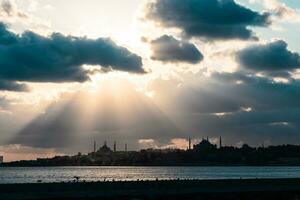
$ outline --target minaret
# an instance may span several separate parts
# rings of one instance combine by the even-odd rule
[[[116,152],[116,141],[114,141],[114,152]]]
[[[220,135],[219,142],[219,148],[222,148],[222,137]]]
[[[107,141],[104,141],[104,146],[107,146]]]
[[[96,147],[97,149],[96,145],[96,141],[94,139],[94,154],[96,151]]]
[[[207,135],[207,140],[209,143],[209,137]]]
[[[189,142],[188,146],[189,144],[188,149],[189,150],[191,150],[191,139],[190,136],[188,142]]]
[[[125,152],[127,152],[127,143],[125,143]]]

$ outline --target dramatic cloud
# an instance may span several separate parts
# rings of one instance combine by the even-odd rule
[[[280,40],[274,42],[266,44],[260,45],[253,45],[244,49],[237,54],[237,59],[243,67],[256,71],[263,72],[271,72],[271,73],[280,71],[284,72],[285,71],[292,71],[300,67],[300,54],[292,52],[287,49],[287,42]]]
[[[107,140],[111,145],[116,139],[123,149],[125,142],[129,144],[130,148],[135,149],[143,144],[152,145],[154,140],[156,146],[166,146],[173,138],[186,138],[191,137],[195,139],[208,136],[213,137],[223,136],[225,144],[235,144],[242,140],[253,145],[258,145],[267,140],[274,144],[285,142],[292,143],[300,138],[299,130],[300,124],[300,82],[296,80],[285,83],[278,83],[266,78],[238,73],[214,73],[208,77],[201,73],[183,76],[183,83],[175,80],[156,80],[149,86],[149,90],[153,92],[153,97],[149,97],[131,88],[120,90],[117,94],[113,94],[112,90],[105,85],[100,89],[103,93],[99,96],[86,96],[81,93],[72,97],[71,100],[59,100],[51,105],[41,114],[21,129],[12,139],[9,144],[20,144],[26,146],[45,148],[66,148],[73,152],[92,148],[92,140],[102,141]],[[84,108],[85,103],[90,101],[96,99],[97,104],[90,103]],[[124,100],[124,96],[129,97]]]
[[[78,19],[64,27],[63,10],[49,9],[45,7],[60,8],[60,3],[40,3],[28,5],[21,0],[0,0],[0,26],[0,150],[7,154],[25,158],[26,153],[38,156],[34,152],[39,151],[46,155],[52,156],[57,152],[69,154],[92,151],[94,139],[100,147],[106,140],[111,147],[116,139],[118,149],[124,149],[124,143],[131,150],[141,147],[186,148],[189,136],[195,141],[204,137],[215,138],[222,136],[225,144],[236,144],[242,141],[254,145],[261,145],[265,140],[270,144],[295,143],[300,140],[300,80],[296,78],[300,69],[300,55],[296,45],[293,50],[282,40],[266,43],[257,40],[256,29],[263,39],[271,35],[296,43],[290,22],[298,20],[299,10],[293,2],[290,8],[279,0],[148,0],[143,19],[167,31],[147,29],[149,24],[139,24],[136,30],[119,24],[126,24],[133,18],[128,13],[134,13],[135,5],[128,5],[123,13],[104,13],[93,10],[94,5],[87,5],[85,11],[78,13],[78,7],[71,6],[69,18],[77,15]],[[94,38],[97,28],[116,16],[122,17],[117,24],[108,24],[109,30],[104,30],[103,34],[110,34],[120,41],[132,41],[131,33],[136,31],[146,36],[148,48],[139,49],[153,72],[141,79],[129,77],[133,85],[119,78],[129,75],[119,73],[94,77],[93,74],[114,71],[121,71],[141,74],[146,73],[140,56],[107,38],[94,39],[57,33],[49,34],[56,30],[77,35],[83,32]],[[270,27],[274,33],[260,31],[256,28]],[[72,82],[87,82],[91,76],[93,83],[81,85]],[[14,93],[18,91],[29,91],[27,84],[35,90],[29,93]],[[57,88],[57,84],[49,84],[40,82],[60,83],[71,82],[71,84],[59,84],[63,88]],[[198,64],[204,61],[208,68],[200,70]],[[97,23],[86,23],[92,18],[100,19]],[[103,7],[114,7],[116,3],[109,3]],[[20,30],[35,30],[25,32],[18,34]],[[246,6],[256,2],[251,9]],[[169,66],[180,65],[180,69]],[[80,21],[80,16],[88,16]],[[207,54],[205,61],[202,52]],[[278,32],[278,27],[285,30]],[[168,68],[161,68],[166,63]],[[190,66],[186,71],[186,65]]]
[[[11,81],[3,80],[0,79],[0,90],[13,91],[25,92],[30,90],[28,86],[26,84],[22,84]]]
[[[269,14],[265,13],[261,14],[251,10],[238,4],[233,0],[184,0],[186,1],[178,0],[157,0],[148,4],[146,9],[147,15],[146,14],[147,19],[153,20],[162,26],[172,28],[180,28],[186,36],[194,37],[203,37],[211,39],[246,39],[255,38],[252,31],[247,26],[267,26],[269,23]]]
[[[247,75],[238,73],[214,73],[208,77],[200,73],[195,75],[187,75],[182,82],[177,82],[173,80],[157,80],[151,84],[149,89],[154,93],[153,100],[155,104],[160,106],[167,115],[171,117],[172,121],[186,133],[190,136],[196,138],[200,138],[207,135],[210,137],[224,136],[227,144],[236,144],[239,139],[258,146],[262,141],[269,140],[272,144],[291,143],[300,138],[300,134],[297,130],[300,126],[300,82],[297,80],[292,80],[288,83],[283,83],[275,82],[267,78],[252,76],[254,75]]]
[[[176,40],[173,36],[164,35],[150,42],[153,54],[152,55],[152,59],[161,61],[166,62],[174,62],[172,63],[181,62],[185,62],[194,64],[199,63],[202,59],[203,61],[203,56],[201,53],[194,44],[188,43],[190,42]]]
[[[278,83],[266,78],[258,77],[250,75],[246,75],[237,72],[235,73],[214,73],[209,77],[199,74],[201,80],[193,80],[196,76],[187,77],[184,82],[175,82],[171,80],[156,80],[151,84],[149,89],[155,93],[154,99],[159,105],[163,104],[163,107],[171,111],[176,108],[176,112],[193,113],[195,114],[200,113],[204,114],[225,113],[237,112],[249,108],[252,110],[260,110],[283,109],[296,107],[300,107],[300,82],[296,80],[292,80],[288,83]],[[194,81],[190,82],[186,79],[191,79]],[[270,103],[269,99],[273,99]]]
[[[95,40],[82,37],[65,36],[58,33],[54,33],[49,37],[42,36],[29,31],[19,35],[9,31],[4,24],[0,24],[0,79],[10,81],[48,82],[70,82],[74,81],[81,82],[88,80],[89,71],[84,69],[82,65],[89,65],[100,66],[107,69],[138,73],[144,73],[142,66],[142,58],[123,47],[116,45],[112,40],[99,38]]]

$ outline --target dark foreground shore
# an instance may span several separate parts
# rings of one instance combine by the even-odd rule
[[[31,184],[6,184],[0,185],[0,199],[11,200],[23,199],[21,200],[36,199],[90,199],[182,199],[186,200],[191,199],[201,199],[212,200],[216,199],[233,200],[243,199],[264,200],[268,199],[295,200],[300,199],[300,179],[254,179],[250,180],[185,180],[151,181],[119,182],[69,183],[53,183]]]

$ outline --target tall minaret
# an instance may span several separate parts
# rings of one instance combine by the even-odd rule
[[[97,149],[96,145],[96,141],[94,139],[94,154],[96,151],[96,147]]]
[[[219,147],[222,148],[222,137],[220,135],[219,142]]]
[[[116,152],[116,141],[114,141],[114,152]]]
[[[127,143],[125,143],[125,152],[127,152]]]
[[[188,149],[189,150],[191,150],[191,139],[190,136],[188,142],[189,142],[188,146],[189,144]]]

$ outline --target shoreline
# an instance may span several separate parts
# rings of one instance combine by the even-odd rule
[[[206,164],[208,165],[202,164],[190,164],[166,165],[12,165],[9,163],[1,163],[0,166],[0,168],[8,168],[13,167],[17,168],[28,167],[300,167],[300,164],[272,164],[256,165],[236,164]]]
[[[0,184],[0,199],[14,200],[21,199],[27,200],[28,199],[106,199],[164,199],[202,199],[204,196],[210,199],[255,199],[279,199],[292,200],[297,199],[300,195],[300,178],[287,178],[285,179],[233,179],[211,180],[167,180],[145,181],[122,181],[90,182],[46,183],[11,184]]]

